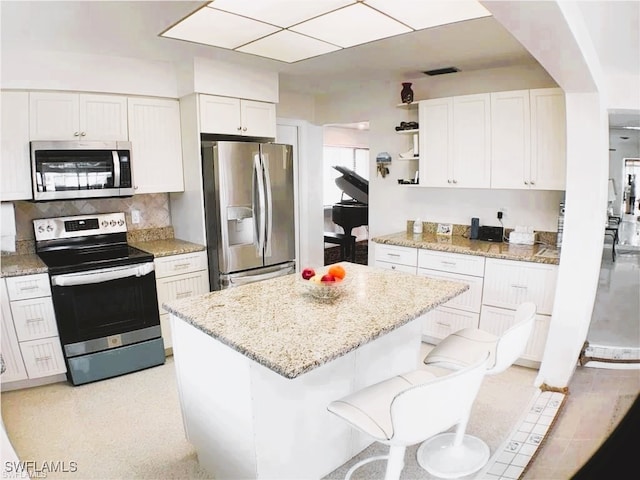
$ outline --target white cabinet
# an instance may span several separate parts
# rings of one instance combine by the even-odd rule
[[[486,259],[482,312],[480,319],[480,328],[499,335],[515,323],[515,310],[521,302],[530,301],[536,304],[537,310],[536,321],[524,354],[523,359],[537,362],[541,362],[551,318],[557,278],[557,265],[552,265],[496,259]]]
[[[565,190],[566,178],[566,111],[565,98],[562,89],[556,88],[549,89],[538,89],[530,91],[531,118],[531,175],[532,188],[544,190]]]
[[[491,188],[554,190],[565,190],[566,152],[566,125],[564,95],[561,89],[555,88],[491,93],[492,150],[491,163]]]
[[[551,316],[537,314],[535,318],[535,322],[524,352],[520,358],[535,362],[540,362],[543,355],[550,324]],[[499,308],[487,306],[483,306],[480,321],[480,325],[483,330],[499,336],[515,324],[515,311]]]
[[[128,102],[128,114],[129,138],[132,144],[132,155],[133,179],[136,194],[174,192],[184,191],[179,102],[176,99],[138,98],[129,97]]]
[[[275,138],[276,132],[276,113],[275,104],[242,99],[209,95],[200,95],[199,99],[200,115],[200,132],[205,133]]]
[[[549,315],[552,313],[554,297],[556,288],[557,266],[538,263],[525,262],[497,259],[486,259],[483,299],[483,304],[503,308],[514,309],[520,304],[529,300],[537,305],[537,313]]]
[[[25,92],[0,92],[1,121],[0,126],[0,136],[2,140],[0,144],[0,167],[1,171],[0,180],[0,201],[6,201],[32,199],[32,194],[30,160],[29,140],[29,94]]]
[[[498,92],[491,94],[492,149],[491,172],[491,188],[529,189],[531,180],[530,167],[531,128],[529,98],[529,90],[519,90],[521,91]]]
[[[119,95],[106,95],[48,92],[30,92],[30,112],[29,116],[31,140],[128,140],[127,115],[127,98]]]
[[[478,94],[429,100],[419,102],[420,160],[419,164],[420,176],[420,185],[433,187],[472,188],[490,188],[491,123],[490,114],[490,94]]]
[[[49,278],[47,274],[38,274],[6,278],[6,287],[8,295],[10,308],[10,324],[5,325],[5,303],[3,298],[3,333],[15,327],[15,334],[26,372],[26,376],[15,380],[27,378],[34,379],[64,373],[66,368],[58,333],[51,297]]]
[[[417,249],[414,248],[382,244],[376,244],[375,249],[375,266],[381,268],[402,271],[402,272],[416,274],[417,260]]]
[[[12,319],[8,296],[5,281],[2,280],[0,286],[1,312],[1,334],[0,338],[1,346],[1,352],[6,370],[1,377],[2,383],[23,380],[27,378],[26,370]]]
[[[209,284],[206,251],[197,252],[156,258],[154,262],[156,275],[158,302],[162,334],[165,349],[171,349],[172,347],[169,313],[163,309],[161,304],[202,294],[209,292]]]
[[[436,279],[455,281],[469,285],[469,289],[457,297],[427,313],[423,318],[423,334],[427,341],[438,341],[461,328],[478,327],[481,308],[485,259],[477,256],[425,250],[420,249],[418,253],[418,275]]]

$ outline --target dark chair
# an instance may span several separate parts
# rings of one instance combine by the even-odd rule
[[[346,235],[341,233],[329,232],[324,232],[324,243],[335,244],[340,246],[340,262],[350,258],[351,262],[355,263],[356,250],[355,243],[356,237],[352,235]]]

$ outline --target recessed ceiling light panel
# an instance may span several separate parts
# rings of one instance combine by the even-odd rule
[[[416,30],[491,15],[478,1],[456,0],[364,0],[365,4],[395,18]]]
[[[285,28],[303,21],[351,4],[355,3],[355,0],[214,0],[207,6],[262,21]]]
[[[243,46],[235,50],[242,52],[253,54],[290,63],[331,52],[341,48],[285,29],[274,34]]]
[[[291,28],[291,30],[343,47],[348,47],[404,33],[410,32],[412,30],[399,22],[360,3],[355,4],[302,23]]]
[[[162,34],[162,36],[225,48],[232,49],[275,32],[280,29],[268,24],[209,8],[202,8]]]

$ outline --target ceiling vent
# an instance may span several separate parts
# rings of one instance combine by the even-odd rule
[[[425,71],[423,73],[429,76],[433,76],[447,74],[458,72],[461,71],[456,67],[446,67],[444,68],[436,69]]]

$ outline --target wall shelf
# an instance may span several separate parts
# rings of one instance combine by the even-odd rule
[[[419,131],[419,129],[412,129],[410,130],[396,130],[396,133],[399,134],[417,134]]]

